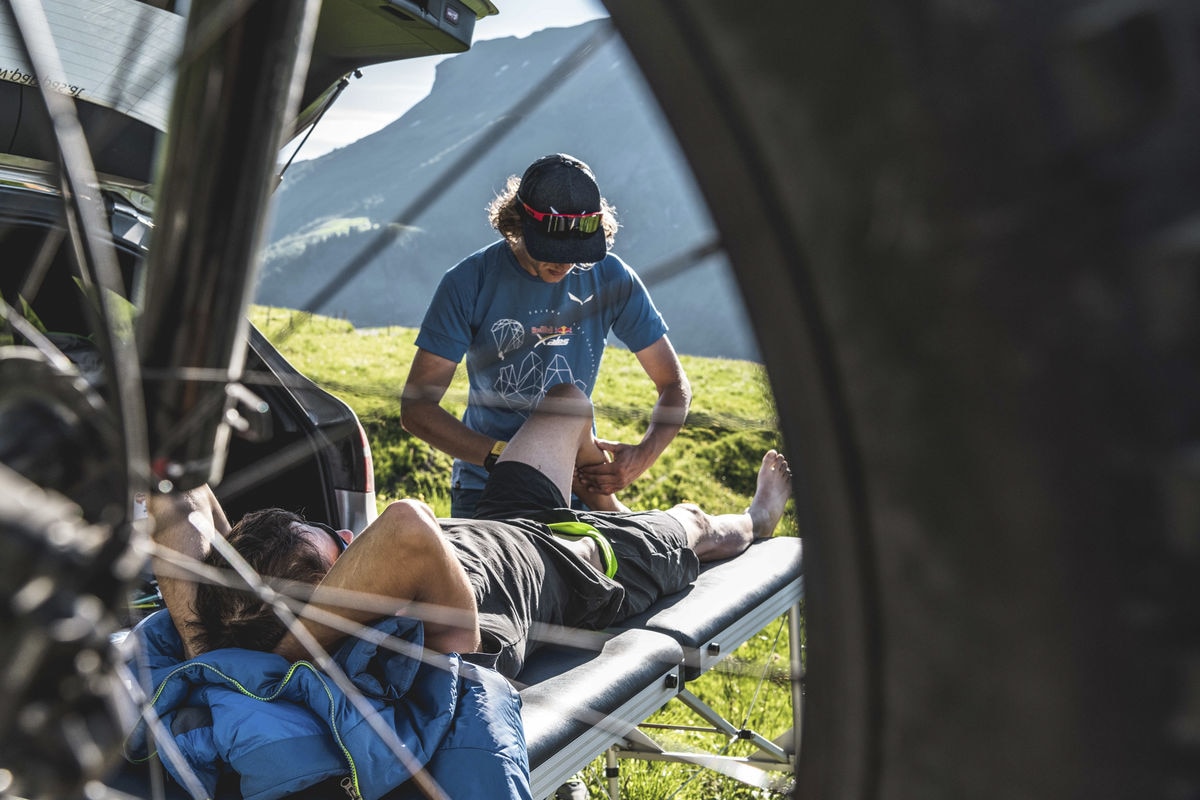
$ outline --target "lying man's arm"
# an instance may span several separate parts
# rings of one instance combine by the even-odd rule
[[[231,527],[217,499],[208,484],[184,493],[152,496],[148,508],[154,523],[153,540],[158,546],[174,551],[179,555],[157,554],[151,561],[161,596],[183,642],[187,659],[199,655],[191,625],[196,618],[194,604],[196,593],[195,581],[180,564],[201,562],[210,549],[209,538],[214,535],[226,536]]]
[[[332,564],[313,596],[310,604],[359,624],[385,616],[412,611],[413,605],[431,606],[433,614],[417,609],[412,615],[424,618],[425,646],[440,652],[475,652],[480,643],[475,598],[470,584],[428,505],[414,501],[401,501],[390,505]],[[187,659],[202,653],[195,634],[197,585],[191,567],[206,559],[214,536],[227,537],[231,527],[212,490],[206,485],[189,492],[152,497],[149,509],[155,523],[153,539],[161,549],[152,562],[162,597],[183,642]],[[307,619],[305,626],[327,650],[347,635],[342,630]],[[286,634],[274,651],[295,660],[308,654],[291,633]]]
[[[405,500],[391,503],[352,543],[334,563],[314,594],[311,605],[356,623],[365,623],[388,614],[409,614],[423,619],[426,647],[439,652],[468,653],[478,651],[480,644],[477,610],[473,589],[450,544],[446,541],[431,509],[421,501]],[[331,648],[346,635],[341,630],[307,618],[303,625],[325,649]],[[289,632],[273,651],[294,661],[308,656],[303,645]],[[358,595],[359,605],[351,595]]]

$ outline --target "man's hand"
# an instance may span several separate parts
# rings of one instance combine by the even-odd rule
[[[589,464],[579,461],[574,483],[587,491],[603,495],[622,491],[649,469],[672,441],[685,421],[691,401],[691,388],[681,365],[666,335],[653,344],[636,353],[639,362],[655,386],[658,398],[650,416],[650,423],[641,442],[636,445],[594,438],[595,445],[607,456],[606,462]]]
[[[605,453],[608,459],[605,463],[581,466],[576,469],[576,482],[587,491],[600,494],[615,494],[623,490],[646,471],[654,462],[659,454],[642,445],[631,445],[610,440],[594,439],[596,446]]]

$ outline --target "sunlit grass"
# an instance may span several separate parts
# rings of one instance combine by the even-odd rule
[[[704,675],[687,685],[690,691],[739,729],[751,730],[771,740],[792,728],[791,682],[786,617],[781,617]],[[620,759],[620,796],[634,798],[694,800],[758,800],[782,796],[779,792],[752,787],[715,772],[684,763]],[[643,731],[669,752],[702,752],[740,758],[754,758],[757,747],[748,740],[730,739],[719,733],[693,729],[710,727],[708,723],[676,699],[646,721],[655,725],[674,725],[689,728],[682,731],[647,727]],[[606,762],[602,757],[589,765],[582,775],[594,798],[607,796]],[[790,776],[783,771],[770,773],[785,789]]]

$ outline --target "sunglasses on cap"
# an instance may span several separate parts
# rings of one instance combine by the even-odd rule
[[[306,524],[324,531],[330,535],[339,548],[339,553],[347,550],[348,544],[339,534],[335,529],[323,523],[312,521],[305,521]]]
[[[545,224],[545,231],[552,234],[577,232],[583,234],[593,234],[601,228],[603,211],[591,212],[579,214],[563,214],[555,212],[544,212],[536,210],[520,199],[522,206],[527,214],[537,222]]]

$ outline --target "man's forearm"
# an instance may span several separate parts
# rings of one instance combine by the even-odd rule
[[[467,462],[482,465],[493,444],[492,438],[472,430],[437,404],[424,401],[410,401],[405,402],[402,419],[405,430],[439,450]]]
[[[685,423],[690,406],[691,395],[689,386],[685,383],[676,383],[663,388],[652,411],[650,421],[640,445],[642,449],[653,455],[652,462],[660,456],[674,439]]]
[[[394,613],[411,613],[424,619],[427,648],[442,652],[474,652],[479,646],[478,616],[472,586],[441,531],[431,509],[419,501],[405,500],[391,503],[376,520],[353,541],[318,586],[310,602],[315,607],[353,623],[363,623]],[[320,645],[330,649],[346,635],[343,629],[309,617],[303,624]],[[304,646],[294,634],[286,635],[274,651],[292,660],[305,656]],[[352,598],[369,598],[369,602]]]
[[[198,654],[189,624],[194,618],[195,582],[183,565],[200,562],[210,550],[209,540],[213,536],[225,536],[230,526],[211,488],[205,485],[185,493],[152,496],[149,501],[149,512],[154,524],[152,536],[155,545],[163,551],[153,557],[151,563],[163,601],[184,643],[186,656],[191,657]]]

